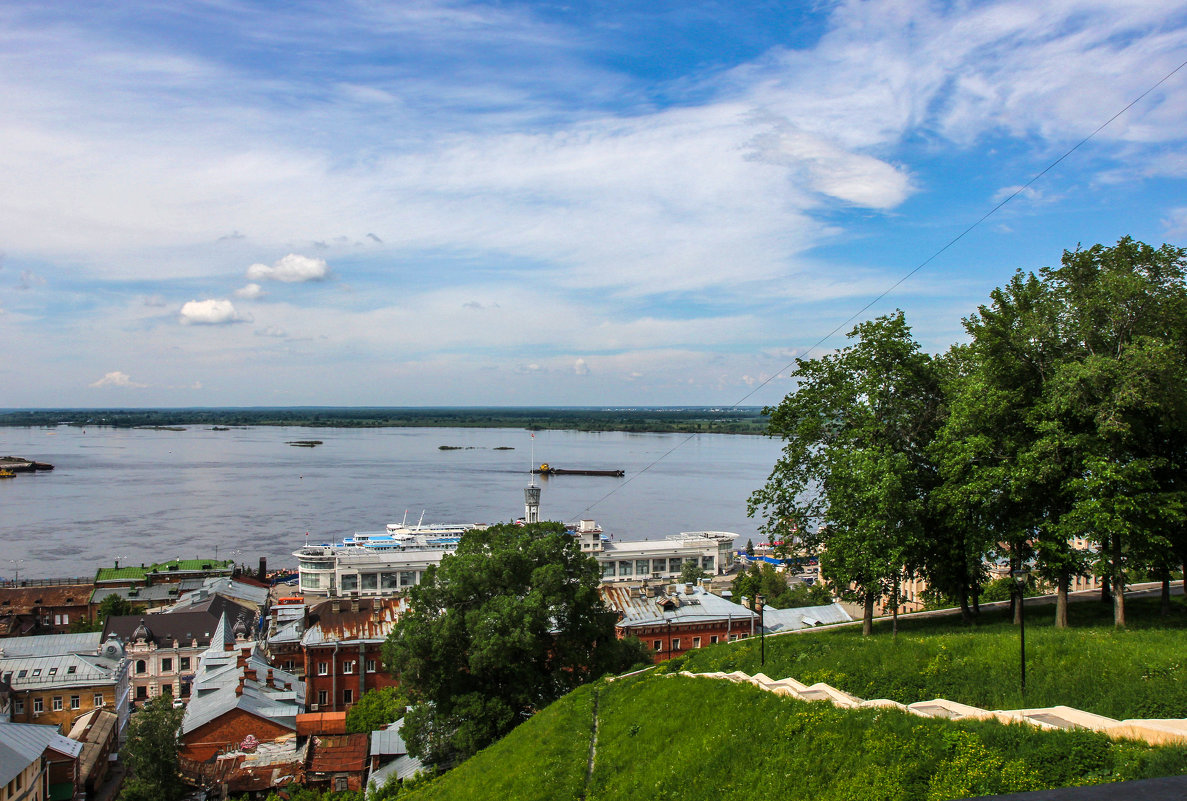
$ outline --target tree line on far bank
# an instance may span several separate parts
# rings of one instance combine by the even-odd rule
[[[973,618],[989,559],[1007,560],[1011,571],[1026,569],[1057,592],[1055,626],[1066,627],[1068,591],[1075,575],[1098,574],[1113,597],[1115,626],[1125,626],[1125,584],[1131,577],[1151,575],[1163,580],[1165,598],[1172,574],[1187,566],[1187,250],[1166,245],[1155,248],[1127,237],[1112,245],[1064,252],[1060,267],[1018,273],[963,323],[971,340],[935,357],[923,353],[900,311],[855,326],[849,346],[817,359],[797,360],[797,389],[771,410],[770,434],[783,438],[785,447],[766,484],[750,496],[750,510],[772,542],[792,542],[820,554],[822,574],[863,602],[868,634],[875,600],[886,595],[897,609],[900,580],[915,574]]]

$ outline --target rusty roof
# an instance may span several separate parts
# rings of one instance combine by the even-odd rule
[[[33,586],[25,587],[0,587],[0,615],[11,612],[26,613],[38,608],[45,607],[88,606],[94,587],[93,583],[68,585]]]
[[[334,712],[304,713],[296,715],[297,736],[346,734],[346,711]]]
[[[360,599],[337,599],[325,601],[312,607],[309,612],[307,625],[301,641],[305,646],[337,642],[381,642],[390,634],[399,618],[407,608],[405,598],[364,598]],[[338,612],[333,611],[337,604]]]
[[[599,593],[607,607],[619,613],[620,619],[617,625],[621,628],[664,624],[668,620],[674,625],[728,620],[748,621],[759,616],[747,608],[705,591],[702,587],[692,587],[690,592],[680,590],[670,595],[660,591],[653,597],[642,596],[638,587],[633,588],[620,585],[604,585],[599,588]]]
[[[362,772],[368,766],[369,750],[369,734],[360,733],[346,735],[314,736],[310,742],[308,772],[315,773]]]

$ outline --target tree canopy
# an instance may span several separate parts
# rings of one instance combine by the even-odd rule
[[[178,771],[177,735],[185,709],[173,707],[171,697],[166,695],[147,701],[133,717],[128,725],[126,742],[120,751],[121,760],[127,765],[131,774],[120,794],[121,801],[175,801],[183,795],[185,788]]]
[[[493,742],[532,714],[578,685],[605,672],[622,670],[646,658],[645,651],[615,637],[616,614],[606,609],[597,592],[601,574],[595,558],[581,552],[577,541],[558,522],[523,525],[500,525],[465,533],[455,553],[444,557],[411,591],[410,608],[384,644],[384,661],[414,705],[405,718],[403,735],[413,756],[447,768]]]
[[[922,575],[934,591],[959,601],[966,614],[987,579],[986,564],[1002,559],[1009,570],[1029,568],[1058,593],[1056,625],[1066,625],[1067,594],[1072,577],[1092,570],[1112,588],[1116,625],[1124,626],[1124,585],[1133,575],[1151,571],[1168,583],[1171,569],[1187,565],[1187,325],[1187,250],[1164,245],[1158,249],[1125,237],[1115,245],[1065,251],[1060,266],[1016,275],[963,323],[971,340],[934,359],[921,352],[900,312],[858,325],[849,335],[854,344],[819,359],[797,360],[796,387],[771,413],[770,433],[784,438],[784,449],[765,486],[751,496],[750,511],[763,517],[762,529],[775,542],[797,532],[801,546],[821,553],[822,573],[865,600],[867,625],[872,598],[889,593],[893,605],[902,575]]]

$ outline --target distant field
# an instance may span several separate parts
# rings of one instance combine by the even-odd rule
[[[130,427],[149,427],[195,425],[222,426],[291,426],[356,428],[363,427],[447,427],[551,429],[602,431],[758,434],[766,432],[767,420],[760,408],[666,407],[610,408],[602,407],[522,408],[461,408],[284,407],[280,408],[108,409],[0,410],[0,426],[52,426],[56,425]]]
[[[747,685],[652,672],[641,677],[584,687],[563,698],[466,763],[409,795],[410,801],[441,799],[587,799],[591,801],[722,798],[899,801],[955,798],[1187,773],[1187,747],[1154,748],[1085,731],[1041,731],[1025,725],[923,719],[893,710],[847,710],[775,696]],[[859,695],[913,701],[942,697],[994,708],[1021,708],[1017,687],[1017,633],[1006,620],[993,619],[974,632],[948,622],[906,623],[896,642],[886,632],[863,641],[859,632],[841,631],[768,638],[765,672],[776,679],[792,675],[806,682],[823,680]],[[1034,619],[1027,627],[1028,656],[1035,649],[1028,676],[1027,707],[1065,703],[1116,717],[1187,716],[1187,699],[1181,673],[1187,662],[1187,608],[1177,603],[1172,619],[1159,618],[1154,605],[1135,601],[1131,631],[1114,633],[1091,604],[1076,605],[1076,628],[1060,633]],[[677,663],[695,671],[723,668],[758,672],[758,641],[708,647]],[[594,771],[585,783],[596,690],[599,725]]]

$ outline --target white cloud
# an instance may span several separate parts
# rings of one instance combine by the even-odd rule
[[[1016,194],[1016,199],[1023,199],[1032,201],[1036,201],[1042,198],[1042,193],[1038,190],[1032,187],[1025,187],[1021,185],[1014,185],[1002,187],[993,194],[991,201],[996,204]]]
[[[288,336],[286,331],[281,327],[274,325],[270,325],[265,328],[253,331],[256,336],[278,338],[284,338]]]
[[[256,300],[266,295],[266,293],[258,283],[249,283],[234,292],[235,296],[241,298],[249,300]]]
[[[584,358],[578,357],[574,363],[573,370],[576,375],[589,375],[590,370]]]
[[[250,281],[273,280],[288,283],[297,283],[324,280],[330,275],[326,260],[290,253],[270,266],[259,263],[251,265],[246,272],[246,276]]]
[[[121,371],[107,372],[103,377],[88,386],[92,388],[114,387],[133,388],[144,388],[148,385],[132,381],[129,375]]]
[[[252,318],[248,315],[240,315],[229,300],[223,299],[208,299],[200,301],[188,301],[180,308],[179,321],[183,324],[217,325],[238,322],[250,322]]]

